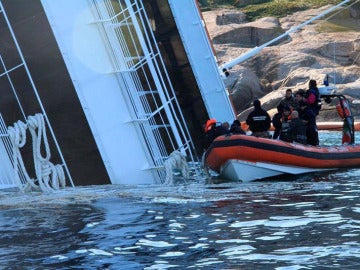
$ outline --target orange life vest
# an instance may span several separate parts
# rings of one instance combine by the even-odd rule
[[[343,120],[346,116],[347,117],[351,116],[351,113],[349,104],[347,100],[346,99],[342,99],[340,104],[340,102],[337,103],[336,108],[339,115]]]

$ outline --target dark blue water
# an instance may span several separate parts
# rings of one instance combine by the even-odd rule
[[[55,194],[23,194],[12,191],[0,191],[0,269],[276,269],[280,270],[311,269],[360,269],[360,168],[284,178],[279,181],[274,181],[246,183],[206,184],[202,182],[181,182],[173,186],[97,186],[63,190]],[[331,134],[321,134],[325,142],[331,144],[335,137]]]

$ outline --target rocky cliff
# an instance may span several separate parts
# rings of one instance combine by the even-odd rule
[[[269,47],[264,48],[260,53],[230,70],[230,76],[225,79],[225,83],[241,121],[246,117],[254,99],[260,98],[264,107],[272,114],[279,101],[284,95],[286,89],[291,88],[294,92],[300,89],[306,89],[309,79],[314,79],[321,85],[325,76],[329,75],[330,81],[336,89],[336,93],[343,94],[351,101],[355,118],[360,118],[360,14],[359,9],[352,7],[333,14],[304,27]],[[237,10],[219,10],[203,12],[204,19],[218,57],[219,65],[237,57],[255,47],[261,45],[322,12],[331,6],[326,6],[319,9],[313,9],[295,13],[284,18],[263,18],[254,22],[247,22],[244,14]],[[324,105],[324,109],[319,116],[320,120],[330,119],[336,115],[333,103]]]

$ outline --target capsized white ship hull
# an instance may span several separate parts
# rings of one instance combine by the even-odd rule
[[[2,112],[7,126],[36,113],[41,113],[49,120],[55,135],[53,140],[57,141],[64,158],[75,185],[111,184],[138,184],[163,183],[165,178],[164,162],[173,151],[180,151],[192,161],[196,159],[192,138],[196,129],[188,130],[187,125],[198,126],[209,117],[217,117],[221,121],[233,118],[234,114],[224,84],[218,71],[218,66],[199,11],[197,0],[170,0],[150,1],[128,0],[121,1],[101,0],[65,0],[61,1],[45,0],[24,1],[0,0],[0,13],[2,25],[0,52],[5,64],[0,67],[0,87]],[[31,165],[31,151],[25,151],[24,160]],[[180,104],[177,95],[184,97],[190,99]],[[11,78],[17,78],[16,82],[5,78]],[[19,105],[13,92],[18,96]],[[51,149],[55,148],[50,139]]]
[[[219,67],[196,0],[123,0],[119,1],[105,0],[0,0],[0,33],[1,37],[0,50],[1,61],[0,70],[0,107],[7,127],[20,119],[25,120],[29,115],[42,114],[45,118],[51,134],[50,149],[56,150],[52,157],[67,169],[69,180],[71,174],[75,185],[165,183],[164,162],[173,151],[179,151],[195,160],[194,140],[201,138],[199,128],[208,118],[215,118],[219,121],[232,121],[235,115],[220,73],[245,60],[276,40],[272,40],[241,57]],[[22,150],[27,164],[31,164],[31,146]],[[295,26],[283,35],[287,35],[299,29]],[[324,15],[320,14],[309,22]]]

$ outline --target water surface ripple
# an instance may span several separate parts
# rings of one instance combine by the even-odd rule
[[[275,180],[250,183],[207,184],[200,182],[181,182],[173,186],[133,186],[129,185],[80,187],[67,189],[51,194],[23,194],[13,191],[0,191],[0,269],[7,269],[252,269],[271,269],[284,270],[307,269],[360,269],[360,169],[350,169]]]

